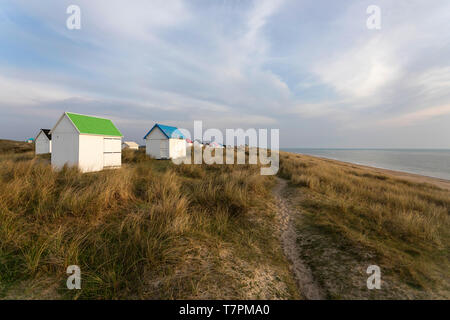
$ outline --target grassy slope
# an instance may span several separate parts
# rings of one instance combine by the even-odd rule
[[[148,159],[142,152],[124,152],[122,169],[88,174],[82,174],[73,169],[65,169],[59,172],[52,171],[45,158],[32,159],[33,154],[26,154],[18,162],[15,155],[3,155],[0,170],[0,290],[0,298],[92,298],[96,299],[135,298],[157,299],[162,298],[298,298],[293,280],[273,228],[275,216],[267,209],[273,179],[260,176],[258,168],[247,166],[175,166],[171,162]],[[66,290],[66,267],[73,264],[80,265],[82,273],[82,290]]]
[[[30,143],[21,142],[21,141],[6,140],[0,139],[0,154],[15,153],[21,153],[33,151],[34,147],[34,144]]]
[[[377,173],[369,169],[334,161],[286,153],[281,153],[281,176],[290,180],[292,188],[287,196],[304,213],[297,217],[297,227],[301,236],[299,240],[302,255],[313,271],[314,275],[325,289],[330,298],[450,298],[449,244],[450,240],[450,192],[428,184],[420,184]],[[369,264],[380,265],[382,272],[382,290],[367,290],[365,282],[367,278],[366,269]]]
[[[270,189],[274,182],[273,178],[260,176],[258,168],[251,166],[175,166],[169,161],[157,161],[146,158],[142,151],[123,153],[124,166],[119,170],[82,174],[70,168],[56,173],[49,168],[48,157],[33,158],[32,152],[18,153],[8,146],[31,148],[28,144],[7,142],[9,151],[0,154],[0,298],[245,298],[299,298],[276,234]],[[300,254],[330,298],[449,298],[449,192],[429,185],[418,184],[383,175],[351,165],[304,156],[282,153],[280,176],[290,179],[291,187],[286,197],[304,213],[297,216]],[[65,268],[71,264],[79,264],[82,270],[82,291],[65,290]],[[382,267],[382,290],[367,290],[365,270],[370,263]]]
[[[18,157],[27,153],[34,151],[34,143],[29,143],[18,141],[0,139],[0,160],[1,160],[5,157],[11,158],[9,157],[13,156]]]

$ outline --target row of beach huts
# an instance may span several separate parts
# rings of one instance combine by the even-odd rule
[[[42,154],[51,153],[51,165],[56,168],[61,168],[65,165],[76,166],[83,172],[93,172],[111,168],[117,168],[121,166],[121,158],[122,148],[138,149],[139,145],[134,142],[122,142],[123,136],[111,120],[97,117],[68,112],[64,112],[52,129],[41,129],[34,140],[36,154]],[[186,145],[192,145],[191,141],[186,142],[186,139],[178,128],[160,124],[155,124],[144,137],[146,150],[146,154],[157,159],[172,159],[186,157]]]

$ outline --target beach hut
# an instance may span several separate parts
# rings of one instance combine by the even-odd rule
[[[35,153],[38,154],[44,154],[51,153],[51,138],[50,129],[41,129],[35,139]]]
[[[149,132],[145,135],[144,139],[146,142],[146,154],[154,158],[159,159],[172,159],[181,158],[186,156],[186,142],[185,138],[178,128],[172,126],[168,126],[160,124],[155,124]]]
[[[126,149],[137,150],[139,149],[139,145],[135,142],[130,141],[126,141],[122,143],[122,149]]]
[[[203,147],[203,143],[199,140],[197,139],[193,141],[193,146],[196,147]]]
[[[109,119],[102,118],[66,112],[59,119],[56,124],[50,132],[52,136],[52,143],[51,164],[56,168],[61,168],[66,164],[70,166],[76,166],[83,172],[90,172],[99,171],[108,168],[116,168],[121,166],[121,156],[122,134]]]
[[[216,142],[212,142],[208,144],[208,146],[209,148],[220,149],[224,148],[222,144]]]

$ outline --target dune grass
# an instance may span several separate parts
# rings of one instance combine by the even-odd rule
[[[23,153],[30,152],[34,150],[34,143],[27,143],[19,141],[8,140],[0,139],[0,154]]]
[[[198,299],[247,299],[251,298],[288,299],[301,298],[281,248],[271,190],[276,180],[269,176],[261,176],[259,165],[175,165],[170,161],[150,159],[143,151],[124,151],[122,169],[83,174],[72,167],[57,171],[51,169],[48,155],[35,157],[28,146],[8,142],[0,159],[0,299]],[[450,200],[449,191],[430,185],[411,182],[349,164],[281,152],[279,176],[290,180],[289,193],[284,196],[301,211],[296,222],[300,255],[330,299],[372,298],[376,299],[405,298],[449,298],[449,216]],[[366,290],[367,264],[378,264],[382,270],[382,290]],[[82,290],[67,290],[66,285],[66,267],[74,264],[80,266],[82,274]]]
[[[301,155],[281,153],[280,176],[289,179],[295,191],[290,195],[305,214],[303,222],[299,224],[299,232],[306,232],[305,225],[313,228],[316,235],[327,235],[329,243],[339,244],[332,248],[344,254],[353,252],[357,255],[369,254],[367,261],[380,265],[385,274],[390,277],[391,283],[385,282],[392,292],[396,290],[393,281],[404,285],[418,295],[405,293],[404,298],[424,298],[443,297],[450,298],[450,263],[449,259],[450,247],[450,192],[429,184],[422,184],[400,179],[351,164]],[[317,277],[322,280],[323,285],[327,288],[327,282],[343,281],[330,279],[334,277],[340,279],[341,274],[325,274],[329,264],[342,263],[347,265],[347,274],[352,266],[348,263],[363,260],[334,261],[332,257],[319,254],[309,258]],[[351,287],[352,282],[348,279],[335,286],[334,294],[341,297],[346,287]],[[395,298],[402,298],[400,290]],[[379,293],[381,298],[389,296]],[[321,251],[316,246],[316,253]],[[363,280],[360,286],[365,287]]]
[[[71,167],[54,172],[45,156],[36,158],[31,153],[23,154],[19,160],[12,154],[2,156],[0,170],[0,298],[122,299],[227,298],[268,298],[279,299],[298,298],[295,285],[273,229],[275,215],[267,209],[273,179],[259,175],[259,167],[243,165],[211,166],[201,165],[175,165],[168,161],[150,159],[141,150],[123,152],[123,163],[122,169],[83,174]],[[82,290],[67,290],[65,269],[70,265],[80,265],[82,276]]]

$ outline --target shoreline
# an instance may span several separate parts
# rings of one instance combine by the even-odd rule
[[[412,182],[421,183],[425,183],[432,184],[446,190],[450,191],[450,180],[413,173],[402,171],[388,169],[359,164],[345,161],[328,158],[312,155],[300,153],[291,152],[287,151],[282,151],[284,152],[299,155],[335,162],[340,164],[352,166],[370,170],[379,173],[392,176],[398,178],[406,179]]]

